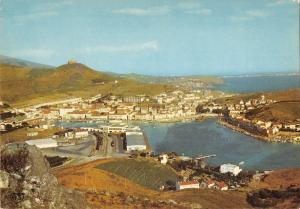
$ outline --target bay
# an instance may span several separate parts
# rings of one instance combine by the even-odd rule
[[[220,90],[226,92],[242,93],[255,92],[266,92],[284,90],[294,88],[300,88],[300,76],[298,75],[287,75],[275,76],[277,75],[271,76],[272,75],[268,76],[260,76],[238,77],[223,77],[224,83],[215,87],[215,89]]]
[[[225,163],[230,163],[237,164],[244,161],[244,168],[252,170],[265,170],[283,168],[300,167],[300,144],[280,143],[275,143],[265,142],[232,130],[217,123],[216,119],[209,119],[202,122],[174,123],[159,124],[152,123],[144,124],[139,124],[146,134],[153,149],[156,153],[167,152],[171,152],[173,151],[179,154],[194,157],[200,154],[207,155],[212,154],[216,154],[216,157],[207,159],[207,163],[214,165],[219,165]]]

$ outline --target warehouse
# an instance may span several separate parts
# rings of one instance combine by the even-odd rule
[[[57,141],[53,140],[55,139],[50,138],[46,138],[44,139],[40,139],[30,140],[24,141],[29,145],[35,145],[37,147],[42,149],[43,148],[48,148],[57,147],[58,145],[57,146]]]
[[[143,135],[136,135],[126,134],[126,147],[127,151],[141,151],[146,150],[146,146],[145,142],[144,137]]]

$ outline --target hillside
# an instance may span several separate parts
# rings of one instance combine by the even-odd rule
[[[250,99],[257,99],[264,95],[265,95],[266,99],[270,99],[276,101],[276,102],[270,105],[260,108],[249,111],[245,116],[250,119],[255,119],[267,121],[280,122],[294,122],[300,120],[300,88],[296,89],[291,89],[283,91],[272,92],[264,93],[259,93],[243,94],[237,95],[227,98],[216,99],[216,102],[222,104],[238,104],[242,100],[247,101]]]
[[[300,101],[300,88],[294,88],[296,89],[291,89],[280,91],[268,92],[264,92],[250,93],[233,95],[232,97],[221,98],[216,100],[217,103],[230,104],[236,104],[240,102],[240,100],[242,100],[246,101],[250,99],[256,99],[262,96],[263,94],[266,98],[267,99],[271,99],[279,102],[288,101]]]
[[[179,79],[182,83],[182,81],[187,81],[191,80],[195,82],[201,82],[207,85],[214,85],[221,84],[223,83],[223,79],[219,77],[215,76],[197,76],[199,75],[191,76],[160,76],[144,75],[132,73],[130,74],[120,74],[122,75],[115,74],[123,78],[125,78],[135,80],[142,82],[149,83],[159,83],[163,84],[177,82]]]
[[[139,159],[130,159],[128,160],[122,160],[111,162],[106,163],[98,165],[97,168],[122,176],[138,184],[150,189],[159,190],[159,186],[166,184],[167,182],[175,186],[177,179],[176,173],[169,168],[165,167],[158,163],[147,160]]]
[[[300,170],[299,168],[291,168],[289,169],[281,169],[273,171],[264,178],[260,182],[254,181],[250,184],[250,191],[247,198],[250,203],[254,206],[261,208],[287,208],[285,209],[294,208],[299,208],[300,204]]]
[[[0,55],[0,63],[3,64],[7,64],[16,66],[21,67],[39,68],[51,68],[52,66],[29,61],[21,59],[17,59],[15,58],[2,55]]]
[[[86,97],[95,95],[100,93],[105,94],[110,93],[124,95],[147,94],[151,95],[159,93],[168,89],[168,87],[164,85],[147,84],[132,80],[109,75],[92,69],[80,63],[76,63],[72,64],[67,64],[54,68],[35,68],[23,67],[7,64],[0,64],[0,93],[1,100],[14,105],[28,105],[62,98],[79,97]],[[115,80],[119,80],[116,84]]]
[[[246,193],[233,191],[224,191],[204,189],[200,190],[190,190],[171,192],[163,192],[147,188],[136,183],[140,176],[132,174],[133,180],[128,179],[114,173],[97,168],[101,165],[105,167],[105,164],[110,165],[117,165],[114,163],[122,164],[126,159],[102,159],[85,164],[66,168],[60,168],[55,171],[54,172],[61,184],[68,188],[76,189],[86,193],[87,201],[97,208],[171,208],[204,208],[217,209],[221,207],[224,208],[253,208],[246,201]],[[146,167],[155,171],[156,167],[154,163],[150,163]],[[144,172],[146,178],[149,178],[152,174],[148,172]],[[155,183],[155,179],[150,177],[150,181],[147,184]],[[126,168],[128,169],[136,169],[133,164]],[[118,173],[122,173],[121,169]]]
[[[91,162],[82,165],[63,167],[59,168],[54,172],[61,184],[68,188],[75,189],[85,192],[88,202],[97,208],[208,208],[212,209],[225,208],[261,208],[271,201],[274,207],[270,208],[298,208],[300,203],[298,190],[300,185],[300,168],[274,170],[259,181],[253,180],[248,187],[244,187],[233,191],[223,191],[211,189],[190,189],[178,191],[166,191],[166,192],[154,190],[144,187],[140,184],[137,184],[135,179],[140,179],[139,175],[135,175],[136,164],[127,163],[127,170],[132,170],[131,177],[124,178],[122,172],[130,174],[120,166],[125,161],[130,161],[133,159],[104,159]],[[101,165],[103,167],[110,165],[114,166],[113,173],[97,168]],[[150,163],[145,167],[155,170],[156,168],[155,163]],[[152,175],[145,170],[145,179]],[[146,183],[150,184],[156,181],[152,178]],[[120,167],[117,175],[114,169]],[[264,195],[268,195],[268,199],[263,199]],[[146,162],[147,158],[142,160]]]
[[[281,122],[294,122],[300,119],[300,102],[279,102],[270,105],[266,107],[261,108],[249,111],[246,115],[247,119],[257,119],[266,121]]]

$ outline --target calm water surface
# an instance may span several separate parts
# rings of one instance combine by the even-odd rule
[[[179,154],[183,154],[189,156],[195,156],[199,154],[217,154],[216,158],[210,158],[207,163],[217,165],[228,162],[236,164],[244,160],[244,167],[248,169],[270,169],[294,167],[300,167],[300,145],[293,144],[269,143],[257,140],[252,137],[244,135],[218,124],[215,120],[211,119],[201,122],[178,123],[168,124],[139,124],[146,133],[149,139],[151,145],[155,152],[174,151]]]
[[[148,137],[148,138],[153,150],[157,153],[174,151],[179,154],[183,154],[189,156],[195,156],[201,154],[205,155],[212,154],[216,154],[217,156],[206,161],[210,164],[217,165],[228,162],[236,164],[242,161],[245,161],[243,167],[249,169],[260,169],[264,170],[280,168],[300,167],[300,144],[267,143],[256,139],[250,136],[245,135],[218,124],[216,120],[212,119],[209,119],[202,122],[174,123],[134,123],[142,128]],[[76,122],[61,122],[56,125],[62,125],[65,127],[97,127],[98,124],[94,123]]]
[[[224,84],[217,86],[216,85],[216,89],[227,92],[245,93],[250,92],[259,92],[272,91],[283,90],[293,88],[300,88],[300,76],[294,75],[290,75],[292,76],[267,76],[245,77],[227,77],[223,78],[224,80]]]

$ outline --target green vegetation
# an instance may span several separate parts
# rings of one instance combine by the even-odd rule
[[[34,104],[60,99],[64,99],[74,97],[88,97],[100,94],[132,95],[141,94],[154,95],[170,89],[172,88],[170,86],[157,84],[147,84],[132,80],[110,75],[109,74],[96,71],[80,63],[62,65],[56,68],[37,68],[21,67],[8,64],[0,64],[0,94],[1,100],[13,105],[18,106]]]
[[[283,123],[287,122],[296,122],[300,115],[300,102],[278,102],[262,108],[252,110],[247,113],[246,116],[249,119],[255,119],[267,121],[279,122]]]
[[[148,188],[158,190],[160,186],[165,185],[163,184],[170,183],[174,185],[177,179],[176,173],[169,168],[156,162],[145,159],[123,159],[121,160],[113,161],[96,166],[96,168],[102,169],[124,177],[136,183]]]
[[[25,60],[13,58],[14,57],[3,56],[5,55],[0,55],[0,63],[3,64],[7,64],[22,67],[40,68],[51,68],[52,66],[42,64]]]
[[[283,91],[272,92],[260,93],[254,93],[235,95],[231,97],[227,98],[222,98],[215,100],[216,103],[223,104],[238,104],[242,100],[247,101],[251,99],[259,99],[263,95],[265,95],[266,99],[270,99],[277,102],[270,105],[260,108],[249,111],[246,115],[247,118],[252,120],[254,119],[266,121],[270,121],[282,123],[290,122],[294,122],[299,120],[300,114],[300,88],[295,89],[291,89]]]
[[[1,133],[0,140],[0,145],[16,142],[23,142],[27,140],[45,138],[52,137],[54,133],[60,131],[61,129],[56,127],[54,128],[53,128],[45,130],[34,130],[39,134],[35,136],[27,136],[28,131],[27,128],[22,128],[14,130],[14,131],[2,134]]]
[[[284,101],[282,102],[290,101],[288,102],[296,101],[300,102],[300,88],[295,88],[297,89],[291,89],[282,91],[268,92],[247,93],[243,94],[238,94],[231,97],[221,98],[215,100],[215,102],[222,104],[236,104],[240,102],[242,100],[247,101],[251,99],[257,99],[261,97],[263,95],[265,95],[266,99],[271,99],[280,102]]]
[[[132,73],[130,74],[125,74],[121,75],[121,77],[147,83],[159,83],[163,84],[175,82],[177,81],[175,80],[180,78],[180,80],[181,82],[185,80],[190,80],[192,79],[193,81],[200,82],[204,83],[208,85],[214,85],[221,84],[223,83],[223,79],[219,77],[213,76],[171,76],[173,77],[167,76],[158,76],[144,75]]]

